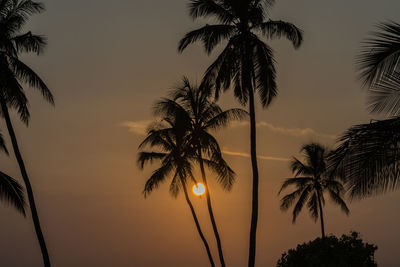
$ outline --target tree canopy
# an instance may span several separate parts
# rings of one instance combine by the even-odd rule
[[[343,235],[339,238],[333,235],[328,236],[324,239],[318,238],[307,243],[299,244],[296,248],[283,253],[276,266],[279,267],[341,267],[373,267],[378,266],[375,260],[374,255],[378,248],[376,245],[367,243],[362,240],[359,233],[355,232],[352,232],[348,235]]]

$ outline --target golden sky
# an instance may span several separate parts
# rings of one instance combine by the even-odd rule
[[[54,93],[56,104],[54,108],[43,102],[37,92],[29,91],[32,119],[28,129],[13,116],[17,133],[36,196],[39,213],[54,266],[60,267],[79,266],[207,266],[208,262],[187,206],[180,195],[175,201],[168,193],[168,185],[162,186],[145,200],[141,193],[145,180],[152,171],[151,167],[142,172],[136,166],[137,147],[143,136],[144,127],[152,119],[151,106],[185,75],[200,82],[204,70],[217,55],[207,56],[199,46],[192,46],[182,55],[177,54],[177,43],[183,34],[202,23],[189,20],[185,0],[85,0],[45,1],[47,12],[33,18],[29,26],[33,32],[46,35],[50,44],[42,57],[27,57],[26,61],[42,75]],[[304,211],[295,225],[291,225],[291,213],[281,213],[277,195],[281,181],[291,175],[286,159],[298,154],[301,145],[312,140],[333,146],[335,137],[353,124],[368,122],[373,117],[366,112],[365,95],[356,76],[354,62],[360,43],[377,22],[388,20],[400,21],[398,0],[343,0],[331,1],[309,0],[279,0],[270,17],[293,22],[305,31],[304,45],[296,52],[286,40],[271,42],[278,62],[278,76],[279,96],[268,110],[257,109],[260,182],[260,210],[257,255],[258,266],[273,266],[284,250],[315,238],[320,234],[320,229]],[[230,193],[223,192],[213,180],[210,185],[227,264],[233,267],[242,267],[247,263],[248,237],[250,222],[250,171],[248,126],[244,121],[216,134],[228,161],[237,173],[237,182]],[[327,201],[326,232],[340,235],[353,230],[360,231],[366,240],[378,245],[377,260],[381,267],[395,267],[400,260],[398,251],[400,216],[398,211],[400,192],[350,204],[351,214],[347,217]],[[12,209],[1,206],[0,257],[4,266],[41,266],[41,257],[31,221],[23,218]],[[215,243],[204,208],[205,198],[192,198],[199,211],[202,224],[210,243]],[[18,178],[19,174],[14,158],[0,155],[2,170]],[[222,96],[220,103],[226,108],[239,106],[229,93]],[[7,136],[2,122],[2,133]]]

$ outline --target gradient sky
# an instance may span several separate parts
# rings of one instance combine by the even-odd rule
[[[80,266],[208,266],[207,258],[182,195],[176,200],[169,196],[167,185],[162,186],[145,200],[140,192],[153,167],[140,172],[135,163],[138,145],[142,138],[145,125],[152,119],[151,106],[185,75],[199,82],[204,71],[217,54],[207,56],[199,46],[192,46],[182,55],[177,54],[177,43],[184,33],[202,24],[189,19],[186,9],[187,0],[85,0],[45,1],[47,11],[31,20],[29,28],[48,37],[49,47],[42,57],[26,57],[26,61],[42,75],[55,94],[56,107],[44,103],[37,92],[29,90],[32,119],[28,129],[13,116],[22,152],[35,190],[39,213],[53,263],[57,267]],[[286,40],[271,42],[278,62],[279,96],[268,110],[257,109],[259,166],[261,179],[257,260],[258,266],[273,266],[284,250],[315,238],[320,234],[320,229],[304,211],[295,225],[291,225],[291,213],[281,213],[277,194],[281,181],[291,175],[286,158],[297,156],[301,145],[312,140],[333,146],[335,137],[353,124],[368,122],[373,116],[366,111],[366,97],[355,74],[354,59],[362,41],[378,22],[388,20],[400,21],[398,0],[343,0],[331,1],[309,0],[279,0],[271,14],[271,18],[291,21],[305,31],[304,45],[296,52]],[[228,266],[237,267],[246,266],[250,220],[250,161],[246,156],[250,148],[247,123],[237,123],[217,134],[229,162],[237,173],[237,182],[230,193],[223,192],[213,180],[210,185]],[[381,267],[396,267],[400,261],[398,245],[400,241],[400,215],[398,211],[399,192],[351,203],[349,218],[328,202],[326,213],[326,232],[338,235],[354,230],[361,232],[364,239],[378,245],[377,260]],[[30,218],[24,219],[13,210],[2,205],[0,225],[0,256],[3,266],[41,266],[40,253]],[[192,199],[202,217],[201,222],[210,243],[214,243],[210,225],[204,209],[205,199]],[[14,158],[0,155],[1,169],[17,178],[20,174]],[[229,92],[221,98],[220,104],[226,108],[239,106]],[[7,137],[3,122],[1,131]],[[212,247],[217,261],[216,247]]]

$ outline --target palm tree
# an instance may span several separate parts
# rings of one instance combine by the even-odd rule
[[[177,113],[186,118],[184,121],[189,123],[185,127],[187,130],[186,137],[189,143],[193,148],[197,160],[199,164],[202,176],[202,181],[206,188],[206,197],[208,210],[214,233],[216,239],[221,266],[225,266],[222,246],[212,206],[210,194],[210,189],[207,182],[203,159],[205,155],[218,164],[212,166],[212,169],[218,174],[229,174],[225,176],[217,175],[218,181],[225,189],[230,190],[234,181],[234,174],[222,157],[222,154],[218,142],[208,131],[213,130],[226,126],[231,119],[241,119],[248,113],[241,109],[231,109],[224,111],[214,102],[209,101],[210,93],[209,86],[201,90],[197,87],[193,87],[190,83],[188,79],[184,76],[182,84],[172,91],[172,99],[167,98],[163,99],[156,104],[155,109],[156,115],[173,116],[177,116]]]
[[[28,100],[25,94],[22,84],[27,84],[31,87],[38,89],[46,100],[53,104],[53,97],[47,86],[38,75],[29,67],[21,61],[19,57],[21,53],[32,53],[41,54],[46,44],[45,39],[41,36],[35,35],[30,32],[23,33],[22,31],[30,15],[44,11],[44,5],[40,3],[29,0],[1,0],[0,5],[0,102],[2,114],[6,122],[7,127],[12,143],[14,151],[26,188],[33,221],[36,233],[41,249],[44,265],[50,267],[50,261],[44,237],[42,232],[34,198],[32,187],[19,149],[17,140],[9,114],[9,108],[14,109],[18,112],[22,121],[27,124],[30,116],[28,108]]]
[[[374,121],[370,123],[353,126],[340,137],[338,146],[330,157],[332,168],[341,176],[348,186],[352,198],[361,198],[384,193],[399,189],[399,167],[400,142],[400,70],[399,66],[400,54],[400,24],[393,22],[378,24],[378,31],[374,33],[374,36],[366,41],[357,61],[360,72],[360,77],[369,90],[369,109],[371,113],[384,115],[388,119]]]
[[[15,179],[0,171],[0,199],[5,202],[11,205],[19,212],[25,217],[25,201],[23,189],[22,187]],[[1,150],[8,155],[8,151],[7,151],[4,140],[0,133],[0,150]]]
[[[303,146],[301,150],[305,158],[305,163],[294,157],[291,162],[291,169],[295,176],[284,181],[280,190],[279,194],[288,187],[292,185],[296,187],[296,190],[291,193],[284,196],[281,200],[281,210],[286,211],[293,205],[295,204],[293,211],[293,218],[292,222],[295,223],[297,217],[306,203],[312,218],[316,221],[319,216],[321,225],[322,238],[325,238],[324,218],[323,213],[323,207],[325,204],[324,193],[327,192],[334,203],[340,206],[342,210],[347,214],[349,214],[349,210],[343,198],[345,190],[341,182],[333,178],[330,174],[327,167],[327,161],[328,151],[323,147],[316,143],[312,143]]]
[[[178,50],[182,52],[189,45],[198,41],[202,41],[206,52],[211,53],[221,42],[226,40],[227,44],[222,52],[206,71],[202,82],[214,85],[215,98],[219,98],[220,92],[233,87],[234,95],[243,106],[249,103],[250,125],[250,143],[253,178],[252,201],[252,211],[250,233],[249,258],[249,267],[253,267],[255,263],[256,245],[256,235],[258,216],[258,186],[259,182],[256,147],[256,125],[254,92],[258,92],[263,107],[266,108],[277,94],[275,63],[272,50],[259,36],[271,39],[283,36],[289,39],[297,49],[302,43],[302,32],[293,24],[281,21],[266,20],[268,14],[275,1],[271,0],[191,0],[189,6],[190,15],[193,19],[213,17],[219,23],[214,25],[206,25],[199,29],[190,32],[180,41]]]
[[[156,188],[169,177],[172,177],[170,188],[170,193],[176,198],[181,188],[184,191],[185,199],[191,211],[198,232],[206,250],[211,266],[215,266],[213,258],[207,241],[203,234],[195,211],[189,197],[187,190],[188,183],[190,180],[196,183],[193,173],[193,161],[198,159],[194,157],[194,148],[190,146],[186,136],[187,131],[186,126],[188,123],[185,117],[178,114],[174,117],[171,116],[163,118],[164,124],[155,124],[149,129],[148,134],[144,141],[140,144],[139,149],[147,145],[157,148],[159,150],[150,152],[143,151],[139,153],[138,161],[140,168],[144,168],[145,164],[156,160],[161,161],[161,167],[154,171],[150,178],[147,180],[144,191],[145,198]],[[200,159],[210,167],[218,166],[218,163],[210,160]],[[220,170],[221,177],[230,175]]]

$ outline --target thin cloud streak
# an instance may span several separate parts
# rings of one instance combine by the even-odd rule
[[[314,136],[336,140],[338,136],[320,133],[311,128],[285,128],[274,125],[263,121],[257,123],[257,128],[266,128],[271,131],[279,134],[297,137]],[[146,131],[148,127],[152,122],[151,120],[142,120],[138,121],[128,121],[122,122],[120,126],[127,127],[130,132],[140,135],[146,135]],[[250,124],[247,122],[232,122],[230,127],[246,127]]]
[[[291,160],[288,158],[276,157],[268,156],[258,155],[257,158],[260,159],[265,160],[280,161],[284,161],[286,162]],[[251,157],[250,154],[246,153],[223,150],[222,153],[233,156],[249,158]]]
[[[146,135],[148,126],[150,125],[152,121],[150,120],[143,120],[141,121],[126,121],[121,123],[120,126],[127,127],[130,133],[131,132],[142,136]]]
[[[271,131],[277,133],[285,135],[297,137],[312,136],[318,136],[323,138],[327,138],[336,140],[338,136],[320,133],[311,128],[287,128],[279,127],[264,121],[262,121],[257,123],[257,127],[260,128],[266,128]],[[233,122],[231,127],[244,127],[249,125],[249,122]]]

